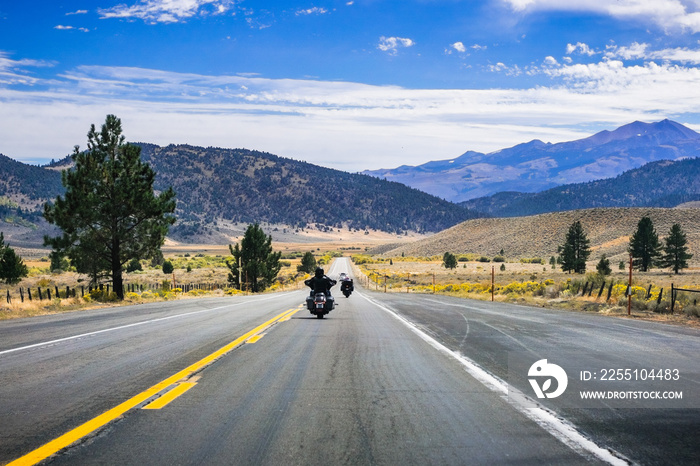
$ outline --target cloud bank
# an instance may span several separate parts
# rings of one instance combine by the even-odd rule
[[[654,24],[666,30],[687,30],[694,32],[700,32],[700,3],[695,0],[567,0],[503,0],[513,11],[525,13],[535,11],[558,11],[591,12],[626,20],[630,19]]]
[[[655,50],[650,44],[634,43],[624,46],[611,45],[600,51],[581,43],[568,46],[563,57],[545,56],[540,65],[518,68],[499,63],[488,68],[494,73],[538,76],[550,84],[524,89],[414,89],[347,82],[294,79],[269,79],[251,75],[207,75],[128,67],[82,66],[41,79],[32,72],[38,68],[51,70],[52,63],[33,60],[14,60],[6,53],[0,52],[0,153],[27,161],[43,161],[67,155],[75,144],[84,144],[84,134],[91,123],[101,123],[108,112],[118,115],[123,121],[128,139],[165,145],[173,143],[256,149],[350,171],[398,166],[454,157],[468,150],[492,151],[536,138],[551,142],[575,139],[636,120],[655,121],[668,117],[687,124],[700,123],[699,50],[683,48]],[[589,63],[574,63],[577,56]]]
[[[234,0],[140,0],[139,2],[130,6],[122,4],[110,8],[98,9],[98,13],[102,19],[115,18],[136,18],[151,23],[176,23],[195,16],[213,14],[223,14],[235,5]]]

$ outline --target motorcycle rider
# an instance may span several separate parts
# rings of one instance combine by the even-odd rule
[[[345,293],[347,292],[346,296],[347,296],[354,291],[354,286],[353,279],[346,275],[347,276],[341,277],[341,292]]]
[[[311,297],[316,293],[324,293],[327,297],[331,296],[330,290],[332,286],[336,285],[337,281],[332,279],[328,277],[324,274],[324,268],[318,267],[315,271],[315,275],[311,278],[304,281],[305,285],[311,287]]]

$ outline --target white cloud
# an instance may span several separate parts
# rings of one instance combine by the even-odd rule
[[[503,0],[513,11],[526,13],[532,11],[562,11],[591,12],[610,16],[624,20],[630,19],[655,24],[665,30],[689,30],[693,32],[700,32],[700,4],[695,0],[565,0]]]
[[[377,48],[382,51],[387,52],[392,55],[397,55],[398,49],[402,47],[407,48],[416,44],[412,39],[407,38],[395,37],[389,37],[381,36],[380,41]]]
[[[450,47],[459,52],[462,53],[466,52],[466,48],[464,44],[461,42],[456,42],[452,44],[451,43]]]
[[[39,81],[38,78],[32,77],[25,68],[36,68],[51,67],[55,65],[52,62],[28,59],[16,60],[11,59],[6,52],[0,51],[0,89],[2,85],[34,85]]]
[[[613,59],[617,58],[625,60],[659,60],[665,62],[675,62],[687,64],[700,64],[700,49],[679,48],[656,50],[652,50],[650,44],[636,42],[628,46],[619,46],[611,45],[606,48],[605,57]]]
[[[577,44],[567,44],[566,51],[567,54],[570,55],[574,53],[578,53],[584,55],[591,56],[595,55],[599,53],[592,49],[585,43],[578,42]]]
[[[76,29],[83,32],[89,32],[89,29],[82,27],[76,28],[72,26],[68,25],[69,26],[63,25],[58,25],[54,27],[54,29],[61,30],[72,30]]]
[[[590,127],[611,129],[634,120],[656,121],[668,116],[683,122],[685,117],[696,120],[700,102],[700,70],[679,65],[648,63],[628,67],[620,60],[607,59],[589,65],[552,63],[536,71],[552,79],[552,85],[523,89],[419,89],[314,80],[268,79],[257,76],[212,76],[137,68],[85,66],[45,79],[31,78],[26,69],[50,64],[28,60],[12,60],[0,52],[0,153],[24,160],[49,160],[69,153],[74,144],[84,145],[85,132],[91,123],[99,124],[109,112],[122,118],[128,140],[160,144],[183,143],[206,146],[247,147],[350,171],[418,163],[456,156],[468,150],[493,151],[535,138],[555,142],[591,135]],[[498,62],[493,71],[515,73],[524,71]]]
[[[223,13],[229,9],[235,4],[235,0],[142,0],[131,6],[122,4],[109,8],[97,10],[101,18],[138,18],[150,23],[175,23],[197,15],[218,14]]]
[[[78,11],[66,13],[67,16],[72,15],[88,14],[88,10],[76,10]]]
[[[547,56],[544,61],[545,65],[553,66],[558,64],[557,60],[553,57],[551,56]]]
[[[328,13],[328,10],[324,8],[318,7],[314,7],[307,9],[297,10],[295,14],[298,16],[313,15],[322,15]]]

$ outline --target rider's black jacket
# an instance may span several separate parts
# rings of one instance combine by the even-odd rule
[[[317,277],[315,276],[309,279],[305,280],[305,285],[310,287],[314,293],[321,293],[330,294],[330,288],[335,285],[336,285],[337,281],[332,279],[325,275],[321,277]]]

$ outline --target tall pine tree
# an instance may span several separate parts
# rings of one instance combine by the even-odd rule
[[[671,268],[677,275],[681,269],[689,267],[687,261],[694,256],[688,253],[687,240],[686,236],[679,224],[674,224],[671,228],[668,236],[665,241],[664,253],[660,262],[660,266]]]
[[[570,227],[566,235],[565,241],[563,245],[559,247],[562,270],[565,271],[583,274],[586,269],[586,262],[591,252],[589,247],[590,243],[584,231],[580,221],[575,221]]]
[[[640,219],[636,232],[631,237],[630,242],[629,251],[633,259],[633,264],[643,272],[648,271],[656,262],[660,254],[660,250],[661,246],[656,233],[651,219],[645,216]]]
[[[243,290],[255,292],[261,292],[271,285],[281,269],[280,259],[281,252],[273,252],[271,236],[266,236],[258,224],[250,224],[247,229],[240,243],[236,243],[235,247],[228,245],[234,261],[228,262],[230,271],[228,279],[231,284]]]
[[[60,254],[68,257],[79,272],[89,274],[94,281],[104,276],[112,278],[114,291],[121,300],[124,296],[123,273],[124,265],[133,259],[149,259],[159,252],[169,228],[176,220],[171,214],[175,211],[175,194],[171,187],[156,196],[153,189],[155,173],[148,164],[140,160],[140,147],[125,143],[120,119],[113,115],[108,115],[99,133],[93,124],[88,133],[88,148],[82,153],[77,145],[72,156],[74,167],[62,173],[62,182],[66,189],[65,197],[58,196],[55,203],[44,205],[44,215],[48,222],[58,226],[63,232],[61,236],[44,238],[44,242]]]

